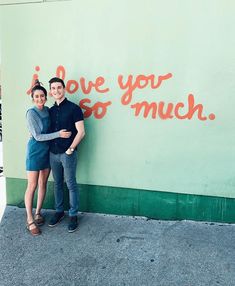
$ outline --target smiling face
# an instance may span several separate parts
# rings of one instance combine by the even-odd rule
[[[46,101],[46,97],[43,91],[41,90],[35,90],[32,97],[33,97],[33,101],[35,105],[38,109],[42,109],[44,106]]]
[[[65,96],[65,89],[62,84],[61,82],[53,82],[52,84],[51,82],[50,92],[51,94],[54,98],[58,104],[64,100]]]

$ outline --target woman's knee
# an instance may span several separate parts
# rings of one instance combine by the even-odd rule
[[[41,189],[45,189],[47,185],[47,181],[43,180],[39,180],[38,184],[38,188]]]
[[[26,192],[34,193],[36,191],[37,185],[36,183],[28,183]]]

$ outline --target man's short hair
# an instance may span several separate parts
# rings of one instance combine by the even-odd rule
[[[53,78],[49,80],[49,86],[51,90],[51,84],[55,82],[60,82],[63,86],[64,89],[65,87],[65,85],[63,80],[57,77],[53,77]]]

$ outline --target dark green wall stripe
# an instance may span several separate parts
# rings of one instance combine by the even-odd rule
[[[193,220],[235,223],[235,199],[219,197],[193,195],[154,191],[103,186],[83,185],[79,185],[80,191],[80,211],[126,215],[144,216],[156,219],[173,220],[181,220],[186,219]],[[10,178],[6,178],[7,196],[7,205],[16,205],[20,207],[24,207],[24,194],[27,182],[25,179]],[[53,208],[54,197],[53,196],[53,183],[49,181],[47,194],[43,208]],[[65,187],[65,192],[66,210],[68,207],[68,195]]]

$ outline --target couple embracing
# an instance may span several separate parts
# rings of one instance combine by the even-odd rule
[[[69,220],[68,231],[73,232],[77,229],[78,225],[77,215],[78,211],[78,192],[76,178],[77,154],[77,147],[85,134],[82,109],[74,103],[68,100],[65,96],[65,85],[62,79],[55,77],[49,81],[50,92],[55,100],[55,104],[50,109],[45,105],[47,98],[47,92],[45,88],[41,86],[39,80],[36,81],[31,91],[31,95],[34,107],[28,110],[26,114],[28,128],[31,135],[27,146],[26,165],[28,183],[25,195],[25,203],[27,219],[26,225],[29,232],[34,236],[41,234],[40,226],[45,223],[45,219],[41,213],[42,206],[46,192],[48,178],[51,170],[53,175],[54,183],[55,212],[49,223],[50,228],[55,226],[65,217],[64,208],[64,195],[63,185],[65,180],[69,193]],[[33,215],[33,197],[38,186],[37,207]]]

